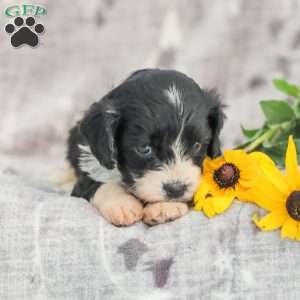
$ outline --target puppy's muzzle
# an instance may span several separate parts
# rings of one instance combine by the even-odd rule
[[[168,198],[176,199],[179,198],[183,197],[183,196],[187,189],[187,185],[179,182],[175,182],[173,183],[164,183],[163,185],[163,189],[165,192]]]

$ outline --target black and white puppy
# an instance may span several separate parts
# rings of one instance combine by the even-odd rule
[[[220,155],[219,133],[223,125],[224,116],[218,96],[214,91],[203,90],[190,78],[179,72],[171,70],[146,69],[135,72],[121,84],[91,106],[82,119],[70,132],[68,143],[68,159],[74,169],[78,179],[72,193],[73,196],[82,197],[90,201],[108,221],[116,225],[130,225],[142,219],[148,224],[156,224],[176,219],[188,212],[188,203],[192,198],[200,180],[202,162],[206,155],[213,157]]]

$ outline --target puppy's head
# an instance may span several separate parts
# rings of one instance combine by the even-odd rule
[[[93,155],[99,163],[98,167],[120,175],[123,182],[135,196],[146,202],[165,201],[190,201],[198,185],[202,162],[206,155],[214,157],[220,154],[220,147],[219,134],[223,124],[224,115],[217,94],[213,91],[201,90],[193,80],[182,74],[174,71],[150,70],[143,70],[135,73],[119,86],[113,90],[99,102],[93,105],[81,123],[81,130],[87,141]]]

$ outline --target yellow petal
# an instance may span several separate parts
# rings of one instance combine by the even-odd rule
[[[209,190],[209,186],[205,180],[202,180],[194,196],[194,203],[195,203],[204,198],[208,194]]]
[[[290,239],[295,239],[298,232],[298,222],[290,218],[288,218],[283,225],[282,229],[281,230],[281,238],[285,238],[286,237]]]
[[[198,211],[201,210],[202,210],[205,198],[209,191],[209,186],[206,181],[202,180],[202,181],[199,186],[197,191],[196,192],[194,196],[194,205],[195,203],[194,209]]]
[[[297,187],[300,181],[300,173],[298,168],[298,164],[296,148],[292,136],[289,136],[285,162],[286,170],[289,181],[294,189],[295,188]]]
[[[251,180],[247,180],[240,178],[234,189],[235,195],[239,200],[243,201],[243,200],[247,201],[251,200],[252,203],[251,194],[251,190],[255,187],[256,179],[254,178]]]
[[[287,215],[282,213],[276,212],[272,212],[260,219],[258,219],[257,215],[254,215],[252,219],[253,219],[253,221],[256,225],[258,227],[262,230],[265,231],[269,231],[277,229],[281,227],[284,223],[287,218]]]
[[[254,196],[251,196],[251,194],[245,199],[252,202],[256,204],[257,206],[267,210],[269,211],[273,211],[277,210],[284,211],[285,207],[284,204],[277,201],[266,195],[267,196],[260,198],[258,201],[257,198],[254,193]],[[247,199],[251,199],[249,200]]]
[[[216,211],[215,213],[213,206],[212,205],[211,198],[213,197],[210,197],[206,198],[203,204],[203,210],[207,217],[211,218],[212,217],[216,215]]]
[[[236,195],[237,199],[243,202],[254,202],[253,197],[252,199],[252,195],[250,191],[251,190],[246,190],[238,189]]]
[[[255,162],[259,164],[259,166],[267,164],[268,165],[272,165],[274,166],[275,164],[271,158],[263,152],[256,151],[251,153],[250,152],[249,156],[254,162],[255,164]]]
[[[223,212],[230,207],[234,198],[235,197],[211,197],[212,206],[213,206],[215,212],[219,214]]]
[[[230,187],[228,188],[224,188],[216,190],[213,194],[213,196],[220,197],[230,197],[232,198],[236,197],[236,190]]]
[[[195,203],[193,209],[196,211],[201,211],[203,207],[204,200],[203,198],[201,199],[196,202]]]
[[[195,199],[194,197],[194,210],[199,211],[201,211],[203,208],[203,206],[205,199],[203,196],[202,198],[200,198],[196,200]]]
[[[298,230],[296,236],[296,240],[299,241],[300,241],[300,224],[298,221]]]
[[[243,175],[242,173],[238,182],[238,184],[239,186],[246,190],[247,189],[251,188],[254,184],[255,180],[255,178],[249,179],[251,178],[247,179],[249,178],[246,179]]]
[[[273,188],[278,190],[286,196],[290,194],[291,189],[292,189],[283,173],[274,165],[270,164],[262,164],[261,167],[262,172],[265,178],[266,179],[272,183],[273,187]]]
[[[219,157],[214,159],[206,158],[204,161],[203,166],[204,174],[206,174],[208,172],[212,173],[224,164],[225,162],[223,158],[224,157]]]
[[[279,210],[281,209],[285,211],[285,207],[286,197],[283,193],[274,188],[273,184],[263,177],[258,177],[257,180],[253,186],[253,188],[248,192],[249,194],[249,198],[259,206],[269,211]]]
[[[224,153],[224,158],[226,162],[233,163],[235,162],[240,163],[246,156],[246,154],[244,150],[225,150]]]

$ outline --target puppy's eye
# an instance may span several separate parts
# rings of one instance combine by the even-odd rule
[[[148,157],[152,154],[152,150],[151,146],[147,145],[146,146],[142,146],[136,147],[136,152],[140,155],[144,157]]]
[[[193,146],[193,150],[192,148],[193,154],[197,155],[195,154],[197,154],[201,151],[203,147],[203,143],[196,142]]]

